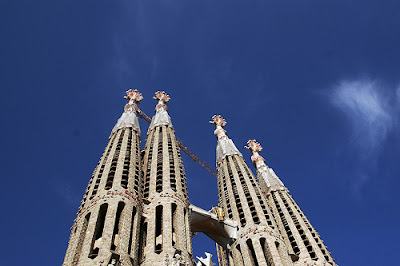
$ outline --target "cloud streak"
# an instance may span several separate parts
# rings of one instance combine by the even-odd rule
[[[377,162],[383,147],[389,135],[395,127],[395,117],[397,112],[393,102],[400,102],[400,89],[396,90],[391,90],[375,80],[367,79],[359,79],[357,80],[345,80],[338,83],[332,88],[330,96],[331,103],[346,116],[351,128],[351,147],[356,154],[358,174],[358,178],[352,180],[354,193],[359,197],[362,188],[370,178],[371,174],[375,172],[377,168]]]
[[[332,103],[345,114],[351,125],[352,129],[352,141],[362,157],[366,159],[379,150],[393,126],[393,114],[390,99],[386,94],[386,90],[376,81],[365,79],[366,80],[343,81],[334,87],[332,94]]]

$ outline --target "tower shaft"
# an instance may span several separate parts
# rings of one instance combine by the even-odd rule
[[[233,143],[226,135],[226,131],[222,128],[226,123],[221,116],[213,116],[213,123],[218,127],[214,132],[218,140],[217,153],[218,186],[220,203],[230,219],[239,221],[239,228],[236,240],[229,249],[229,265],[249,265],[253,266],[264,265],[292,265],[286,246],[279,234],[264,197],[261,193],[255,178],[244,161],[242,156]]]
[[[137,265],[139,230],[142,210],[141,195],[140,135],[140,131],[134,108],[135,104],[132,98],[125,108],[125,111],[112,131],[109,142],[90,180],[72,228],[69,242],[63,265],[106,265],[119,262],[125,265]]]
[[[145,201],[144,216],[146,217],[143,222],[142,251],[141,265],[159,265],[164,264],[168,265],[173,262],[180,263],[179,265],[192,265],[192,255],[191,234],[189,222],[189,217],[187,189],[184,169],[174,130],[170,121],[170,118],[166,111],[166,104],[164,100],[160,100],[156,108],[157,112],[153,118],[149,130],[145,148],[143,164],[144,174],[144,195]]]
[[[272,169],[266,166],[264,158],[258,154],[262,149],[261,145],[254,140],[250,140],[247,147],[253,154],[251,158],[255,167],[257,168],[257,177],[262,191],[267,199],[275,218],[278,227],[290,252],[296,260],[295,265],[336,265],[327,249],[316,230],[311,225],[307,218],[293,199],[288,190]]]

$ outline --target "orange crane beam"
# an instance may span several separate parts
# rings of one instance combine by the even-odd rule
[[[207,171],[212,175],[217,178],[217,172],[212,168],[205,162],[198,157],[185,146],[181,140],[177,137],[176,137],[178,145],[180,148],[182,150],[194,161],[196,162]],[[143,111],[138,108],[137,107],[137,112],[139,116],[149,123],[151,123],[151,118],[144,113]]]

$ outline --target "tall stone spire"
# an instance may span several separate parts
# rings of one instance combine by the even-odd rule
[[[227,137],[226,132],[224,129],[227,123],[225,119],[220,115],[214,115],[209,123],[215,125],[216,129],[214,133],[218,140],[216,151],[216,153],[217,163],[221,162],[225,156],[229,155],[233,155],[236,154],[242,157],[242,155],[238,150],[232,140]]]
[[[138,118],[136,114],[137,110],[137,104],[140,104],[140,102],[143,98],[141,94],[142,93],[139,93],[137,89],[134,90],[130,89],[125,93],[127,94],[124,98],[130,101],[125,105],[124,112],[120,118],[118,120],[112,131],[110,136],[119,129],[124,128],[130,127],[134,130],[140,134],[140,130]]]
[[[216,126],[214,133],[218,139],[217,150],[217,162],[218,178],[219,204],[230,219],[239,222],[239,229],[237,234],[237,238],[228,250],[229,264],[237,266],[252,265],[292,265],[286,246],[277,229],[275,222],[257,183],[255,178],[244,161],[241,154],[237,149],[233,142],[228,137],[223,127],[226,125],[226,121],[220,116],[215,115],[210,123]]]
[[[268,205],[271,206],[276,222],[293,258],[296,260],[295,265],[336,265],[327,249],[316,230],[311,225],[307,218],[293,199],[288,190],[276,175],[270,167],[266,166],[264,158],[258,154],[262,149],[261,145],[255,140],[249,140],[246,148],[252,152],[251,159],[257,170],[257,175],[260,186],[268,201]]]
[[[272,168],[270,168],[265,164],[265,160],[259,153],[263,149],[259,143],[254,140],[249,140],[247,143],[248,146],[245,146],[245,148],[252,152],[251,159],[253,163],[257,170],[257,176],[260,186],[267,195],[271,190],[275,191],[276,190],[286,190],[286,188],[282,182],[275,173]]]
[[[113,129],[109,141],[88,185],[72,228],[69,242],[63,265],[106,265],[114,263],[120,263],[124,265],[137,265],[138,257],[139,231],[142,210],[141,185],[140,130],[136,115],[136,104],[143,98],[137,90],[127,90],[127,97],[129,102],[125,107],[125,111]]]
[[[154,99],[158,101],[155,114],[150,125],[146,142],[143,161],[144,177],[145,219],[142,226],[141,259],[141,265],[171,265],[171,263],[181,263],[176,265],[193,265],[191,235],[189,220],[189,206],[185,174],[180,152],[170,118],[167,112],[167,108],[166,104],[171,98],[164,92],[156,92]]]
[[[167,94],[163,91],[157,91],[154,96],[153,99],[158,101],[158,102],[155,109],[156,113],[153,117],[150,125],[148,131],[148,133],[152,130],[157,126],[164,125],[168,126],[172,128],[171,118],[170,117],[168,113],[168,109],[167,105],[170,100],[170,98],[168,94]]]

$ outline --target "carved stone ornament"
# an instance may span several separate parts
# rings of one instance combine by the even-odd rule
[[[153,99],[158,101],[158,103],[156,106],[156,113],[153,117],[150,126],[149,125],[148,133],[157,126],[163,125],[167,125],[171,127],[172,127],[171,119],[167,111],[167,104],[170,100],[170,96],[163,91],[157,91],[154,96]]]
[[[138,117],[136,116],[137,106],[143,98],[141,93],[136,89],[132,90],[133,89],[129,89],[126,93],[127,95],[123,98],[129,100],[129,102],[125,105],[124,110],[124,112],[118,120],[111,133],[110,136],[119,129],[126,127],[130,127],[134,130],[140,134],[140,129]]]
[[[215,115],[212,117],[212,121],[210,121],[210,124],[214,124],[217,128],[218,126],[223,128],[224,127],[225,127],[227,123],[225,119],[220,115]]]
[[[263,179],[268,189],[273,190],[280,190],[287,189],[279,178],[275,173],[272,168],[269,168],[265,163],[265,159],[258,153],[263,149],[262,146],[255,140],[249,140],[247,143],[248,146],[245,146],[245,148],[252,152],[251,160],[252,160],[254,166],[256,167],[257,171],[257,176],[259,180]]]
[[[225,156],[229,155],[233,155],[236,154],[242,156],[242,155],[238,150],[232,140],[227,137],[226,132],[223,128],[227,123],[225,119],[220,115],[214,115],[211,122],[209,123],[216,126],[216,130],[214,132],[215,135],[218,140],[216,151],[217,163],[221,162]]]

